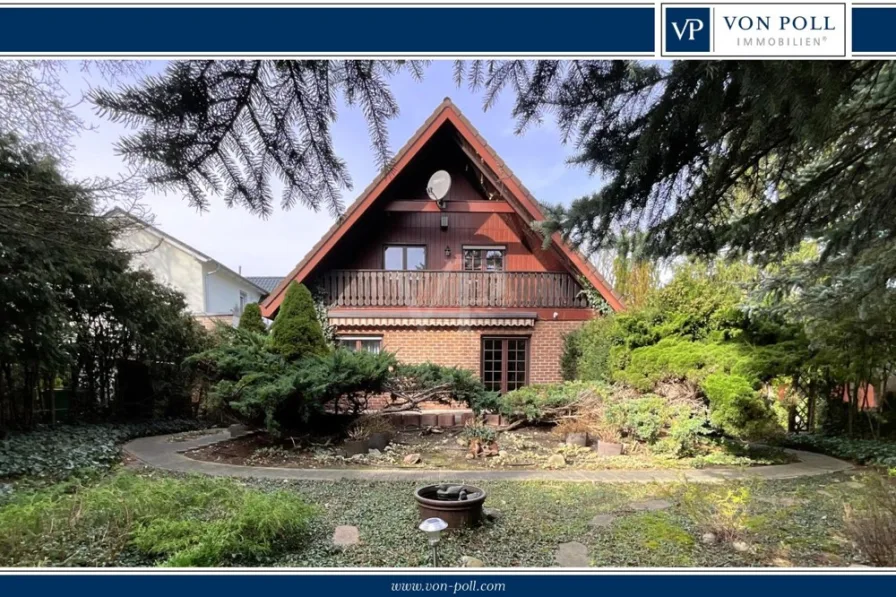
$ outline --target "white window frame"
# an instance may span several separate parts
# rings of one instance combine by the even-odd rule
[[[380,351],[382,351],[382,343],[383,339],[382,336],[372,335],[337,335],[336,340],[337,344],[341,345],[345,341],[352,341],[356,342],[356,347],[349,350],[358,350],[358,343],[365,341],[378,341],[380,346]]]

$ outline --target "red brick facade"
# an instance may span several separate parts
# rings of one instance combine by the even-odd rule
[[[400,361],[408,363],[431,362],[447,366],[456,366],[473,371],[477,375],[481,375],[481,338],[485,336],[529,336],[529,384],[535,384],[562,381],[560,366],[564,335],[582,326],[585,321],[536,321],[534,328],[505,327],[501,328],[394,328],[386,327],[374,329],[368,328],[338,329],[338,335],[381,336],[383,349],[395,353]]]

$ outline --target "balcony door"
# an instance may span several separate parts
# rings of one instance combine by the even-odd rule
[[[529,360],[529,337],[482,337],[482,380],[488,390],[504,393],[525,386],[528,380]]]
[[[464,275],[464,282],[463,295],[468,306],[503,306],[505,278],[497,273],[505,271],[505,262],[506,246],[463,246],[463,268],[465,272],[472,272]]]

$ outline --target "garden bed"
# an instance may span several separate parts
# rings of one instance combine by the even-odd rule
[[[251,466],[317,469],[346,468],[396,468],[466,470],[536,470],[554,468],[568,468],[581,470],[699,468],[719,466],[756,466],[794,462],[792,455],[778,449],[753,447],[738,443],[707,442],[703,454],[686,458],[655,454],[642,446],[628,447],[632,451],[621,456],[599,456],[593,447],[569,446],[548,427],[527,427],[500,433],[497,440],[497,455],[470,458],[469,442],[460,430],[406,430],[394,432],[393,440],[384,451],[373,450],[366,454],[347,457],[342,454],[341,440],[334,436],[310,436],[276,439],[267,434],[257,434],[223,442],[187,452],[185,456],[202,461]]]

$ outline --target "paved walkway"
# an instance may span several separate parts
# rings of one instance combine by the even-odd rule
[[[556,481],[610,483],[683,481],[709,483],[740,479],[787,479],[820,475],[843,471],[852,468],[851,464],[820,454],[791,450],[800,460],[796,463],[748,468],[729,468],[666,470],[491,470],[393,469],[368,468],[362,469],[302,469],[247,466],[207,462],[188,458],[184,452],[230,439],[229,432],[225,430],[185,441],[170,441],[179,434],[150,437],[134,440],[124,445],[125,452],[152,467],[171,471],[246,478],[335,481],[345,479],[395,481],[460,481],[483,480]]]

